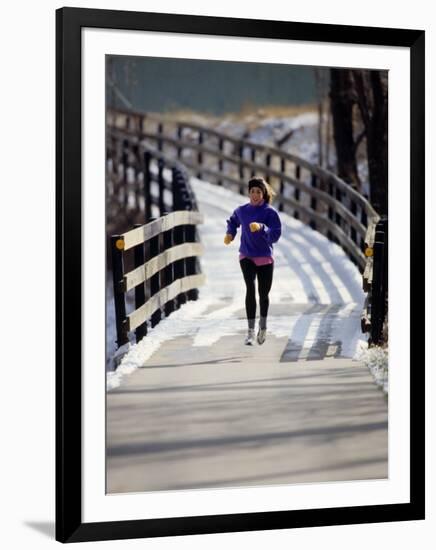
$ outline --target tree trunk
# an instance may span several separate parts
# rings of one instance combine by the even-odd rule
[[[333,134],[336,148],[338,176],[358,190],[361,188],[360,180],[358,176],[357,167],[355,156],[355,146],[353,130],[353,105],[355,102],[355,96],[351,71],[347,69],[331,69],[330,97],[333,128]]]
[[[381,77],[380,71],[371,71],[371,80],[374,102],[373,115],[371,121],[371,138],[367,140],[368,154],[369,176],[371,184],[371,201],[376,209],[381,214],[387,214],[388,206],[388,142],[387,144],[388,123],[387,86],[384,86]]]
[[[323,140],[322,135],[323,113],[323,105],[322,100],[318,100],[318,163],[322,168],[324,164],[323,153]]]
[[[318,107],[318,164],[322,167],[324,166],[323,151],[323,99],[324,101],[323,92],[323,80],[321,71],[317,68],[315,68],[315,76],[317,93]]]
[[[380,214],[387,214],[388,208],[388,120],[387,85],[387,75],[378,70],[369,71],[355,70],[353,76],[355,81],[359,107],[366,130],[368,166],[370,189],[370,201],[375,209]]]
[[[331,113],[328,108],[328,105],[327,107],[327,115],[326,136],[326,150],[325,154],[326,162],[327,169],[331,170],[330,162],[330,158],[331,136]]]

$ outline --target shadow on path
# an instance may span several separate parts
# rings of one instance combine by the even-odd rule
[[[289,479],[290,477],[315,474],[321,472],[328,472],[341,471],[347,468],[358,468],[366,465],[383,464],[387,461],[385,456],[381,456],[375,458],[367,459],[363,459],[355,461],[346,461],[338,462],[334,465],[329,466],[323,465],[322,468],[311,468],[297,469],[265,474],[257,476],[243,476],[235,478],[229,478],[225,480],[220,479],[203,481],[198,483],[180,484],[176,484],[170,488],[177,490],[184,489],[203,489],[207,487],[237,486],[251,484],[255,486],[260,482],[264,485],[271,484],[269,485],[281,484],[281,478]],[[328,484],[332,481],[326,481]]]
[[[253,445],[268,445],[281,440],[318,436],[329,439],[333,439],[352,434],[360,433],[361,435],[379,430],[387,430],[387,422],[374,422],[369,424],[333,426],[319,428],[308,428],[303,430],[289,431],[273,433],[261,433],[246,436],[240,435],[237,436],[189,440],[179,440],[116,445],[108,448],[108,456],[112,457],[128,455],[159,453],[179,451],[200,448],[221,447],[225,445],[229,446],[234,445],[238,446]]]

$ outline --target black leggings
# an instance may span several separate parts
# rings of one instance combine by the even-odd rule
[[[247,258],[243,258],[240,262],[241,268],[246,286],[246,298],[245,302],[247,319],[255,319],[256,313],[255,279],[257,274],[260,308],[260,317],[267,317],[269,305],[269,299],[268,295],[271,288],[273,276],[273,263],[260,266],[258,266],[251,260]]]

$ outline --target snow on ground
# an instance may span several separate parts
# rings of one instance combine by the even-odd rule
[[[363,346],[364,338],[360,331],[360,319],[364,298],[361,288],[361,275],[339,246],[290,216],[280,213],[283,226],[282,237],[274,247],[275,255],[274,280],[270,295],[270,313],[268,319],[268,332],[278,337],[288,337],[289,344],[285,352],[289,360],[309,359],[322,348],[324,354],[353,358]],[[241,334],[242,340],[246,329],[245,310],[245,291],[238,260],[239,235],[229,247],[223,244],[227,219],[236,207],[249,200],[226,189],[192,178],[191,182],[201,211],[206,222],[198,228],[205,252],[201,259],[202,270],[206,276],[206,283],[200,290],[200,300],[185,304],[148,332],[147,337],[137,344],[130,344],[127,352],[116,371],[107,373],[107,389],[119,386],[123,376],[146,364],[147,359],[165,342],[178,337],[192,338],[194,347],[211,346],[227,335]]]
[[[367,346],[362,346],[362,348],[357,354],[357,358],[365,364],[371,373],[376,383],[386,395],[388,394],[389,382],[388,353],[388,349],[375,346],[368,349]]]
[[[292,131],[294,136],[300,131],[307,127],[316,127],[318,122],[318,114],[309,112],[290,117],[269,117],[261,121],[261,122],[249,135],[249,140],[262,144],[276,141]]]

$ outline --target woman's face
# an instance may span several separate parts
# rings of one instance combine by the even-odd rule
[[[249,191],[250,202],[252,205],[256,205],[260,204],[263,200],[263,194],[262,190],[258,187],[252,187]]]

